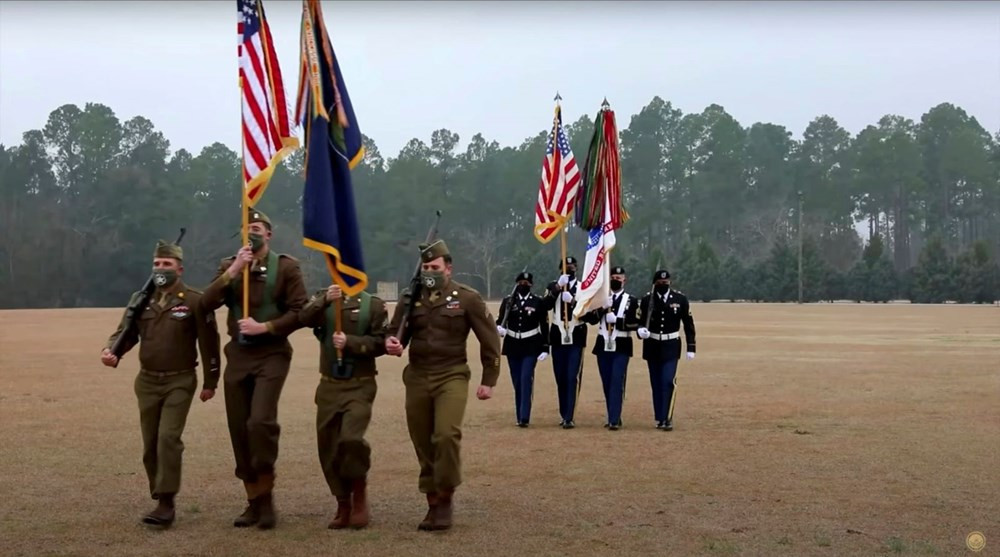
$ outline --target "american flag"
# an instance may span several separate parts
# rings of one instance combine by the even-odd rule
[[[581,176],[562,126],[561,110],[557,105],[555,119],[555,133],[550,135],[543,164],[538,197],[535,210],[535,236],[542,243],[547,243],[557,235],[574,206],[579,188]]]
[[[239,43],[238,50],[242,103],[243,174],[245,191],[250,206],[254,205],[261,197],[277,164],[299,145],[297,139],[291,135],[289,112],[277,57],[275,53],[261,0],[238,0],[238,29]]]

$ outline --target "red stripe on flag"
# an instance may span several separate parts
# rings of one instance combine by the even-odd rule
[[[288,108],[278,60],[274,51],[270,27],[265,18],[260,0],[256,0],[247,5],[239,2],[238,23],[238,50],[239,71],[242,87],[242,106],[241,110],[243,146],[242,158],[244,184],[262,179],[261,173],[270,172],[269,166],[277,161],[282,153],[287,153],[286,146],[294,146],[298,143],[291,135]],[[244,37],[245,26],[243,20],[247,9],[256,10],[256,15],[259,19],[259,27],[255,35]],[[253,202],[265,192],[268,180],[263,180],[245,193]]]

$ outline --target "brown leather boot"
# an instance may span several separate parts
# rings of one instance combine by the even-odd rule
[[[158,504],[156,508],[145,516],[142,521],[146,524],[156,526],[168,527],[173,523],[175,516],[174,494],[158,494]]]
[[[256,482],[252,482],[244,481],[244,485],[247,493],[248,506],[241,515],[234,519],[233,525],[240,528],[252,526],[258,522],[259,518],[258,507],[256,499],[258,492],[258,487]]]
[[[418,530],[427,531],[431,530],[435,509],[438,503],[438,499],[436,493],[427,493],[428,510],[427,513],[418,526]]]
[[[436,531],[441,530],[447,530],[451,528],[452,524],[452,516],[453,512],[452,497],[455,490],[442,490],[438,495],[438,503],[432,517],[431,529]]]
[[[370,510],[367,500],[366,485],[366,479],[362,478],[354,481],[352,484],[351,503],[351,509],[349,523],[350,527],[358,529],[368,526],[370,518]]]
[[[331,529],[342,529],[348,527],[351,516],[351,500],[349,496],[337,497],[338,505],[336,514],[333,520],[329,523],[328,528]]]
[[[257,524],[258,529],[270,529],[275,527],[277,521],[276,514],[273,503],[273,490],[275,474],[261,474],[258,483],[260,493],[257,497],[259,518]]]

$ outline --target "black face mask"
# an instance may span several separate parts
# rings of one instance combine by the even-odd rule
[[[616,292],[622,289],[622,283],[620,280],[616,279],[611,279],[610,282],[610,286],[611,290]]]
[[[667,293],[669,289],[669,285],[658,284],[656,285],[655,286],[654,291],[661,296]]]
[[[571,279],[575,277],[576,269],[575,267],[569,267],[566,269],[566,273]]]
[[[517,294],[522,295],[520,296],[525,296],[530,293],[531,289],[531,285],[517,285],[515,290]]]

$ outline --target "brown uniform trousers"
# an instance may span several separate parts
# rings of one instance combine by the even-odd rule
[[[202,307],[202,294],[178,281],[171,288],[154,292],[149,304],[141,310],[137,328],[122,341],[123,355],[139,343],[140,370],[133,383],[138,404],[143,445],[143,462],[153,499],[179,492],[181,484],[182,456],[184,449],[182,437],[190,407],[197,387],[198,349],[202,357],[205,389],[216,389],[219,378],[219,335],[214,314]],[[124,317],[104,348],[110,348],[126,325]],[[140,295],[135,293],[130,304]]]
[[[251,266],[249,300],[251,318],[263,307],[267,274],[277,272],[272,301],[277,315],[265,322],[265,318],[255,319],[267,325],[269,332],[253,337],[254,345],[243,345],[238,342],[239,330],[237,321],[244,316],[230,305],[242,303],[243,274],[231,279],[226,271],[233,261],[233,256],[223,260],[212,283],[205,289],[204,300],[206,307],[214,309],[226,304],[231,307],[227,320],[227,330],[231,339],[224,348],[227,361],[223,377],[227,419],[236,466],[234,475],[244,481],[249,499],[270,491],[273,486],[274,471],[279,449],[280,426],[277,420],[278,402],[290,367],[292,348],[286,337],[300,327],[298,313],[308,300],[299,264],[294,258],[283,254],[278,257],[278,269],[268,269],[266,254],[259,254]]]
[[[422,288],[421,298],[414,302],[407,328],[408,336],[409,363],[404,370],[403,378],[406,389],[406,413],[409,432],[420,466],[418,489],[430,495],[453,492],[462,482],[460,448],[462,433],[461,428],[467,401],[471,372],[467,362],[466,342],[471,329],[480,342],[480,357],[483,368],[481,384],[492,387],[496,385],[500,366],[500,343],[493,318],[479,293],[470,287],[450,280],[439,292],[429,292]],[[389,331],[396,331],[402,318],[402,303],[396,307]]]
[[[324,476],[332,494],[340,500],[350,495],[352,482],[366,478],[371,466],[371,447],[364,437],[371,420],[373,404],[377,393],[375,358],[384,354],[388,316],[385,303],[376,297],[370,299],[368,323],[363,331],[359,330],[360,302],[358,297],[348,297],[342,301],[341,326],[347,340],[341,355],[352,360],[351,376],[347,378],[336,378],[332,374],[337,363],[337,353],[330,340],[335,329],[327,321],[327,310],[333,304],[325,300],[326,290],[316,293],[300,313],[300,321],[321,337],[320,362],[320,380],[315,394],[317,443],[319,459]]]

